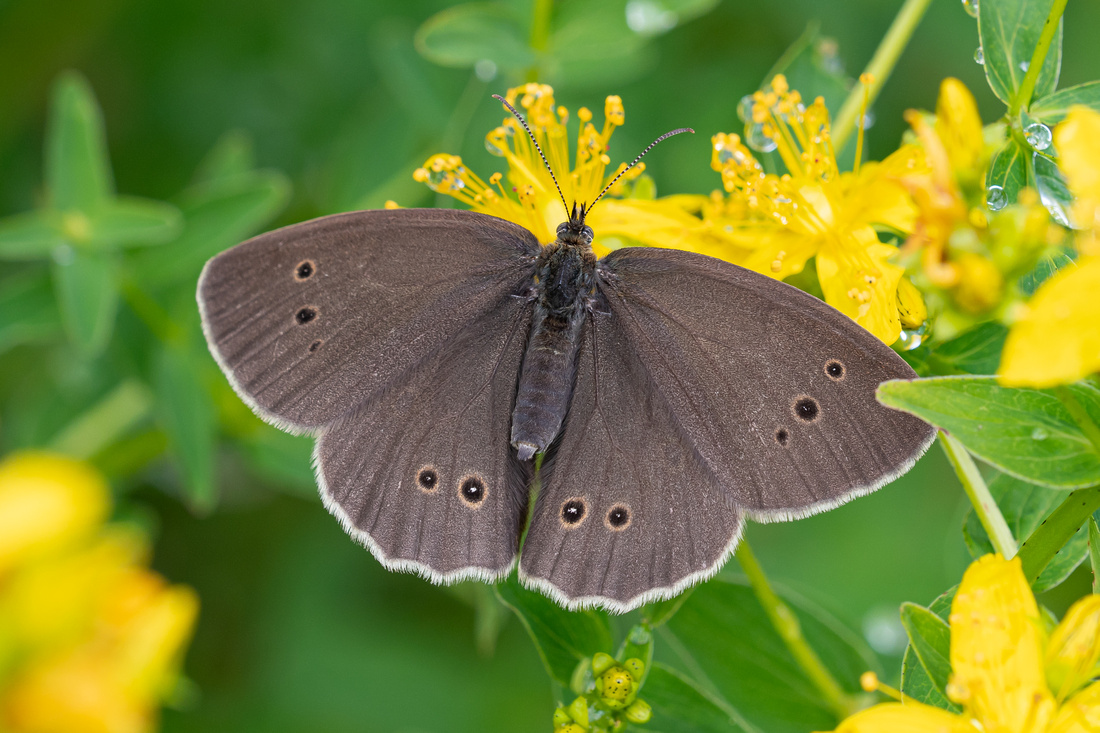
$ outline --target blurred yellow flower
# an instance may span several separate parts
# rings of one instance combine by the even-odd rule
[[[542,244],[554,241],[557,226],[568,218],[552,179],[535,148],[515,117],[509,116],[485,138],[489,152],[506,160],[507,180],[515,197],[507,193],[503,173],[493,173],[487,183],[465,166],[459,155],[435,154],[413,176],[436,191],[454,197],[476,211],[512,221],[529,229]],[[608,174],[611,160],[606,151],[614,130],[625,123],[625,111],[619,96],[606,97],[603,128],[596,129],[591,111],[583,107],[576,111],[580,126],[572,167],[567,128],[569,113],[564,106],[556,106],[551,86],[533,83],[508,90],[506,101],[522,110],[559,183],[567,202],[591,203],[610,180],[627,166],[624,162]],[[676,206],[660,200],[604,198],[586,219],[595,234],[593,249],[598,257],[626,243],[622,238],[648,246],[693,249],[693,239],[706,237],[701,221]],[[623,176],[608,193],[609,197],[621,196],[646,167],[641,162]]]
[[[1074,224],[1080,228],[1075,237],[1080,260],[1051,277],[1036,292],[1012,327],[1004,348],[999,373],[1002,383],[1012,386],[1047,387],[1074,382],[1100,370],[1100,232],[1100,113],[1079,106],[1072,108],[1065,121],[1055,129],[1054,138],[1062,167],[1075,200],[1072,212]]]
[[[1000,555],[988,555],[975,561],[965,574],[952,605],[950,617],[952,674],[947,693],[964,711],[958,715],[908,699],[902,702],[876,705],[841,722],[837,733],[931,733],[973,731],[1004,733],[1064,733],[1100,730],[1100,682],[1091,682],[1100,652],[1100,596],[1089,596],[1075,604],[1047,639],[1036,602],[1017,559],[1005,561]]]
[[[171,586],[145,567],[149,555],[147,539],[134,528],[101,524],[109,506],[108,486],[90,467],[66,458],[45,454],[21,454],[0,462],[0,598],[0,729],[6,733],[143,733],[156,728],[157,709],[178,681],[180,663],[198,613],[198,600],[193,590],[184,586]]]
[[[721,173],[727,199],[716,196],[696,202],[716,241],[726,244],[727,251],[719,256],[778,279],[800,272],[811,257],[816,257],[817,272],[826,301],[887,343],[894,343],[902,329],[898,305],[898,289],[904,269],[891,261],[898,249],[881,241],[875,227],[906,233],[912,231],[917,210],[898,180],[902,174],[925,167],[923,156],[915,146],[905,145],[881,163],[857,164],[853,172],[840,172],[831,142],[828,110],[820,97],[807,107],[797,91],[790,90],[783,75],[776,75],[768,89],[755,92],[751,123],[762,137],[764,147],[776,150],[789,172],[783,176],[767,173],[737,134],[719,134],[713,137],[712,167]],[[923,305],[907,307],[910,315],[923,311]]]

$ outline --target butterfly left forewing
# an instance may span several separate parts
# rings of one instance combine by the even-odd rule
[[[349,532],[390,569],[413,570],[439,583],[466,578],[496,579],[510,571],[514,560],[526,498],[527,473],[506,440],[530,314],[530,304],[524,299],[506,296],[482,319],[469,325],[451,342],[383,392],[322,431],[314,454],[323,501]]]
[[[522,579],[572,608],[595,605],[623,612],[647,601],[670,597],[685,587],[716,572],[735,545],[741,526],[740,515],[687,440],[683,439],[662,396],[649,379],[626,336],[609,313],[594,312],[585,328],[579,353],[576,383],[571,408],[556,451],[540,472],[541,488],[521,554],[520,571]]]

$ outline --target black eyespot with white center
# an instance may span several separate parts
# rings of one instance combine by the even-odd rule
[[[296,280],[303,281],[310,278],[316,271],[316,267],[314,262],[310,260],[304,260],[296,266],[294,275]]]
[[[789,435],[788,431],[784,428],[778,428],[775,433],[775,441],[781,446],[786,446],[789,441]]]
[[[631,512],[628,505],[620,503],[613,506],[608,512],[605,518],[605,526],[612,531],[624,531],[631,523]]]
[[[482,504],[486,497],[487,491],[484,481],[478,476],[466,476],[460,481],[459,488],[459,495],[463,502],[467,504],[470,508],[477,508]]]
[[[417,473],[417,483],[420,489],[427,493],[433,493],[438,489],[439,481],[439,474],[432,466],[425,466]]]
[[[575,497],[567,500],[562,504],[561,513],[561,520],[565,529],[571,529],[582,523],[587,514],[587,505],[584,499],[579,497]]]
[[[317,309],[311,306],[307,306],[300,309],[295,316],[296,322],[300,325],[304,325],[312,321],[317,317],[318,313]]]
[[[846,370],[844,366],[840,361],[834,359],[826,362],[824,369],[825,374],[832,380],[838,382],[844,379]]]
[[[804,395],[797,398],[792,405],[792,414],[799,420],[806,423],[812,423],[819,419],[821,412],[819,404],[814,398]]]

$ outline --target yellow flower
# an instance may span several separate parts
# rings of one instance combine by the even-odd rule
[[[789,172],[783,175],[768,174],[736,134],[717,134],[713,139],[712,167],[721,173],[727,199],[716,197],[698,204],[715,240],[728,246],[727,253],[719,256],[780,279],[801,271],[811,257],[816,257],[817,273],[827,302],[848,315],[886,343],[894,343],[902,330],[898,308],[898,289],[904,269],[891,261],[898,248],[880,241],[876,227],[907,233],[913,228],[916,210],[898,179],[903,174],[924,166],[923,156],[916,147],[905,145],[881,163],[868,163],[851,172],[839,172],[831,140],[828,112],[821,97],[806,106],[797,91],[790,90],[783,75],[776,75],[769,88],[755,93],[751,121],[776,150]]]
[[[13,455],[0,464],[0,624],[0,730],[9,733],[143,733],[155,729],[158,707],[177,681],[179,665],[197,615],[198,600],[191,588],[167,585],[161,577],[147,569],[148,541],[138,530],[122,526],[101,526],[108,506],[108,489],[102,478],[86,465],[62,457],[44,454]]]
[[[536,149],[516,119],[510,115],[485,137],[487,150],[507,162],[507,174],[493,173],[487,182],[468,169],[458,155],[434,154],[413,176],[434,190],[454,197],[476,211],[512,221],[530,230],[540,242],[549,243],[556,238],[556,226],[568,218],[552,179]],[[606,97],[603,128],[595,127],[591,111],[582,107],[576,112],[580,127],[575,150],[571,154],[566,124],[570,116],[566,107],[556,106],[551,86],[532,83],[508,90],[507,102],[521,108],[559,183],[566,201],[590,204],[609,181],[626,167],[625,162],[609,173],[608,143],[615,129],[625,123],[625,111],[619,96]],[[604,198],[585,220],[595,233],[593,248],[598,257],[629,242],[652,246],[692,249],[693,241],[707,236],[701,222],[674,205],[658,200]],[[608,196],[621,196],[646,168],[641,162],[623,176],[608,192]]]
[[[986,731],[990,733],[1064,733],[1100,730],[1100,682],[1090,682],[1100,651],[1100,596],[1090,596],[1076,603],[1047,640],[1036,602],[1017,559],[1007,561],[998,555],[988,555],[974,562],[965,574],[952,605],[950,617],[952,675],[946,691],[964,710],[958,715],[908,699],[903,702],[876,705],[841,722],[837,733],[925,733]]]
[[[1081,227],[1076,240],[1080,258],[1077,264],[1068,266],[1045,282],[1036,292],[1012,327],[1004,348],[999,373],[1002,383],[1012,386],[1048,387],[1073,382],[1100,370],[1100,310],[1096,296],[1100,289],[1100,114],[1085,107],[1073,107],[1066,119],[1055,131],[1054,139],[1069,186],[1076,199],[1072,211],[1075,225]]]

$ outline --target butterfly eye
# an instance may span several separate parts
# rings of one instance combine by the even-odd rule
[[[824,369],[826,375],[834,381],[843,381],[845,374],[845,366],[839,361],[835,360],[831,360],[826,363]]]
[[[818,402],[810,396],[801,396],[795,400],[792,406],[792,411],[795,417],[800,420],[807,423],[813,423],[820,417],[820,408]]]
[[[569,529],[575,527],[583,521],[586,515],[587,509],[585,501],[580,498],[572,498],[563,503],[561,511],[561,519],[565,528]]]
[[[299,325],[303,325],[315,319],[317,315],[317,310],[312,307],[303,307],[296,313],[295,318]]]
[[[295,269],[295,278],[300,281],[310,278],[315,272],[316,268],[314,263],[308,259],[298,264]]]
[[[477,508],[484,501],[487,491],[483,480],[477,476],[467,476],[462,479],[459,486],[459,496],[466,504],[472,508]]]
[[[423,468],[418,472],[417,479],[418,486],[427,493],[432,493],[438,488],[439,478],[438,472],[433,468],[429,466]]]
[[[631,516],[629,507],[624,504],[615,504],[609,511],[605,520],[605,525],[613,531],[623,531],[631,524]]]
[[[789,435],[788,431],[784,428],[780,428],[776,430],[775,437],[776,442],[781,446],[786,446],[789,440]]]

